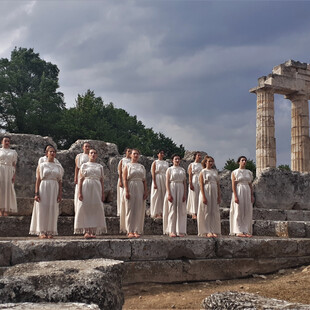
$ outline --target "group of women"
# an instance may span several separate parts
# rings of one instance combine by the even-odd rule
[[[197,219],[198,235],[208,237],[216,237],[221,234],[220,208],[220,193],[219,176],[214,164],[214,159],[210,156],[206,156],[201,162],[201,155],[198,151],[194,157],[194,162],[190,164],[188,170],[189,179],[188,198],[186,192],[187,187],[186,170],[180,166],[181,159],[179,155],[172,155],[172,166],[169,168],[168,162],[164,160],[165,152],[161,149],[157,155],[158,159],[153,162],[151,168],[152,180],[150,202],[150,213],[152,218],[163,219],[163,233],[173,237],[182,237],[186,235],[187,229],[187,214],[191,215],[193,219]],[[83,153],[76,155],[74,181],[76,185],[74,199],[75,212],[74,229],[74,234],[84,234],[84,238],[88,239],[107,232],[104,210],[104,171],[103,166],[96,162],[98,157],[97,151],[86,141],[83,145]],[[120,232],[125,232],[129,238],[139,238],[143,232],[145,212],[145,204],[148,194],[145,167],[139,163],[140,152],[136,149],[127,148],[125,157],[119,162],[118,169],[119,177],[117,187],[117,214],[120,218]],[[35,198],[30,228],[30,234],[38,235],[40,239],[53,238],[57,233],[57,224],[59,209],[59,203],[62,199],[62,179],[64,171],[56,156],[56,150],[52,145],[48,145],[45,150],[45,155],[39,159],[36,175]],[[232,172],[232,196],[230,212],[230,234],[242,237],[252,237],[252,215],[253,193],[251,184],[253,177],[251,172],[245,168],[247,158],[241,155],[238,161],[240,167]],[[0,157],[0,216],[6,216],[17,212],[16,197],[14,187],[17,156],[16,151],[10,149],[10,138],[6,136],[1,140]]]

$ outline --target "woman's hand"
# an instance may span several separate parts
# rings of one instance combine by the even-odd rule
[[[171,194],[168,194],[168,201],[172,203],[173,202],[173,198]]]
[[[217,203],[220,204],[221,202],[221,198],[219,194],[217,198]]]
[[[128,192],[126,192],[126,199],[129,200],[130,200],[130,193]]]
[[[254,201],[254,196],[255,195],[251,194],[251,202],[253,205]]]
[[[39,195],[35,195],[35,198],[34,198],[36,202],[40,202],[40,196]]]
[[[182,201],[185,202],[186,200],[186,194],[184,194],[183,197]]]
[[[205,196],[203,199],[203,202],[206,206],[207,204],[207,198]]]
[[[119,187],[123,188],[123,183],[120,177],[119,183]]]
[[[154,189],[157,189],[157,185],[158,184],[154,183]]]
[[[190,188],[193,192],[195,190],[194,186],[192,185],[194,184],[190,184]]]
[[[144,191],[143,200],[146,200],[148,196],[148,192],[146,191]]]
[[[62,201],[62,195],[60,193],[57,198],[57,201],[58,203]]]
[[[83,195],[81,194],[79,194],[78,197],[80,201],[83,201]]]
[[[102,202],[104,202],[105,198],[104,192],[103,194],[102,192],[102,196],[101,200],[102,198]]]
[[[12,183],[15,183],[15,173],[12,178]]]
[[[76,177],[74,177],[74,183],[77,184],[78,184],[78,178]]]
[[[239,204],[239,200],[237,196],[235,196],[235,203]]]

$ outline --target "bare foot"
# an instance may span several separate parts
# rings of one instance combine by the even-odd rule
[[[90,239],[91,237],[92,236],[88,233],[85,233],[84,236],[85,239]]]
[[[96,235],[94,234],[90,234],[91,239],[92,238],[96,238]]]
[[[212,238],[213,236],[213,234],[211,233],[207,233],[206,236],[208,238]]]
[[[129,238],[134,238],[135,237],[134,233],[128,233],[127,236]]]
[[[240,233],[235,235],[238,237],[246,237],[246,235],[242,233]]]
[[[192,219],[197,219],[197,215],[195,214],[193,214],[192,217]]]
[[[250,234],[245,234],[245,237],[251,238],[253,236]]]
[[[53,239],[53,235],[48,235],[47,238],[49,239]]]
[[[2,216],[8,216],[9,215],[8,212],[4,211],[2,214],[4,215]]]
[[[178,234],[178,237],[185,237],[185,235],[183,234]]]
[[[136,238],[140,238],[141,235],[137,233],[134,233],[134,237]]]
[[[39,237],[41,239],[46,239],[47,238],[46,234],[40,234]]]
[[[217,238],[219,236],[217,234],[213,233],[213,237]]]
[[[171,233],[170,232],[169,237],[174,237],[172,238],[176,237],[176,234],[175,233]]]

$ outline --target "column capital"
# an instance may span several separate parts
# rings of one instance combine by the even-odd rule
[[[296,93],[289,94],[284,96],[285,99],[289,99],[291,101],[298,101],[302,100],[304,101],[308,101],[309,95],[305,93],[295,92]]]
[[[249,92],[251,93],[255,93],[255,94],[259,93],[264,92],[268,93],[273,94],[275,93],[275,89],[274,91],[273,87],[266,85],[262,86],[258,86],[250,89]]]

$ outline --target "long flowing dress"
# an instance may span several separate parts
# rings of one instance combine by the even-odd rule
[[[151,217],[154,218],[158,215],[162,215],[163,211],[164,199],[166,191],[166,172],[169,166],[167,162],[163,160],[155,160],[152,164],[151,171],[152,171],[154,163],[155,163],[155,174],[157,189],[154,188],[154,181],[152,181],[151,191],[150,208]]]
[[[82,164],[79,173],[80,178],[84,177],[82,188],[83,201],[78,200],[77,207],[74,224],[74,234],[80,234],[88,232],[98,235],[107,232],[106,219],[105,220],[104,206],[102,200],[102,185],[101,180],[104,177],[103,166],[97,163],[93,162],[89,162]]]
[[[121,213],[124,214],[125,207],[125,203],[123,199],[123,197],[124,187],[120,187],[119,185],[120,181],[120,176],[119,176],[117,184],[117,216],[120,216]],[[123,157],[125,158],[121,159],[118,165],[118,173],[120,168],[121,168],[123,173],[124,169],[126,166],[131,160],[131,158]]]
[[[14,187],[14,183],[12,181],[15,171],[15,167],[17,160],[17,151],[7,148],[0,148],[0,210],[5,212],[9,212],[16,213],[17,211],[17,207],[16,196]]]
[[[213,169],[209,169],[205,168],[200,172],[203,178],[204,190],[205,195],[207,199],[207,204],[203,204],[203,196],[200,190],[199,199],[199,204],[197,218],[198,231],[198,235],[201,236],[205,235],[209,233],[221,234],[221,229],[220,212],[218,202],[218,186],[219,178],[217,170]]]
[[[189,165],[188,170],[188,172],[191,166],[192,172],[192,184],[195,190],[191,190],[189,185],[188,192],[187,209],[187,213],[193,215],[197,214],[198,209],[199,191],[200,193],[199,180],[199,175],[202,169],[203,168],[201,163],[198,163],[194,162]]]
[[[125,208],[124,221],[122,218],[122,213],[120,220],[120,232],[143,234],[145,211],[145,200],[143,199],[144,191],[144,186],[143,182],[146,176],[146,171],[144,166],[138,163],[127,163],[127,176],[128,186],[130,197],[129,201],[126,197],[126,190],[124,189],[123,193],[125,204]]]
[[[183,200],[184,192],[184,182],[186,179],[186,174],[185,169],[179,166],[173,166],[168,168],[166,174],[166,178],[170,177],[169,178],[170,188],[170,192],[173,199],[172,203],[168,201],[168,192],[166,191],[164,208],[163,211],[163,233],[166,234],[174,233],[178,235],[181,234],[186,234],[187,230],[187,223],[186,204]]]
[[[89,157],[88,154],[82,153],[78,154],[77,155],[75,161],[76,164],[78,169],[80,169],[83,163],[87,163],[89,161]],[[80,178],[78,176],[78,181],[76,185],[75,186],[74,200],[74,204],[75,214],[76,212],[78,202],[78,198],[79,184],[79,180]]]
[[[251,193],[250,184],[253,179],[253,175],[251,171],[246,169],[240,169],[238,168],[231,173],[235,176],[235,178],[237,195],[239,200],[239,204],[235,203],[234,192],[232,195],[230,210],[230,235],[239,234],[252,234],[252,220],[253,208],[251,200]]]
[[[62,179],[64,171],[61,165],[54,162],[42,162],[39,166],[39,173],[41,180],[39,190],[40,202],[35,201],[31,219],[30,232],[28,233],[35,235],[45,234],[50,235],[57,235],[57,223],[59,212],[59,202],[58,204],[57,199],[59,192],[59,183]]]

